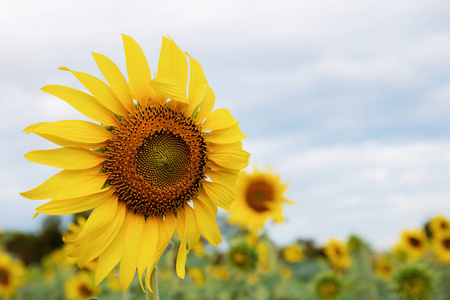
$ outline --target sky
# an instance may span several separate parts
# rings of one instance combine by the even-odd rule
[[[40,228],[41,215],[33,221],[34,208],[45,202],[24,199],[18,194],[40,184],[59,170],[26,161],[22,155],[32,150],[55,148],[52,144],[39,137],[23,133],[24,128],[36,122],[86,118],[63,101],[39,90],[44,85],[59,84],[85,90],[75,78],[56,68],[64,66],[102,78],[91,55],[93,51],[107,55],[125,72],[125,63],[121,33],[132,36],[143,48],[152,70],[156,70],[162,36],[170,35],[182,50],[190,53],[202,66],[206,77],[216,96],[216,108],[228,108],[245,134],[244,149],[251,153],[249,171],[256,165],[263,169],[269,165],[290,185],[285,196],[296,204],[285,208],[285,223],[265,226],[269,236],[282,246],[298,239],[314,239],[319,246],[332,237],[345,239],[352,233],[359,234],[377,249],[384,250],[396,242],[402,230],[421,226],[438,212],[450,218],[450,119],[450,2],[433,0],[325,1],[191,1],[86,1],[45,0],[41,1],[6,0],[0,3],[0,113],[2,117],[0,159],[0,229],[34,231]]]

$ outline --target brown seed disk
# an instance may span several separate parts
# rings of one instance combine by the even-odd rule
[[[9,271],[8,269],[1,267],[0,268],[0,285],[2,285],[7,286],[9,283],[9,275],[10,277]]]
[[[247,188],[246,193],[246,197],[247,203],[250,207],[256,211],[261,212],[269,210],[270,203],[274,201],[274,196],[275,192],[273,186],[269,183],[263,180],[257,180],[250,183]]]
[[[207,160],[207,149],[201,129],[194,121],[183,113],[172,109],[168,106],[157,105],[138,109],[136,113],[121,121],[121,126],[113,130],[114,136],[105,148],[106,159],[103,170],[109,175],[108,182],[115,187],[120,202],[124,202],[128,210],[146,216],[162,216],[189,202],[197,192],[205,175],[205,167]]]

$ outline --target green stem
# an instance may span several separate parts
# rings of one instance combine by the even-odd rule
[[[153,293],[148,290],[147,291],[147,300],[159,300],[159,293],[157,283],[157,265],[156,265],[153,270],[151,276],[151,288],[153,292]]]

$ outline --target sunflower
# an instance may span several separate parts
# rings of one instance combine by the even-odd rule
[[[202,270],[198,268],[191,268],[187,270],[188,275],[192,280],[193,281],[195,286],[202,286],[205,282],[205,276]]]
[[[242,272],[250,272],[255,270],[259,259],[255,248],[250,247],[245,243],[237,244],[231,247],[228,252],[228,260],[231,266],[236,269]]]
[[[429,223],[429,228],[431,232],[432,236],[434,236],[439,235],[443,233],[450,232],[450,221],[444,216],[440,214],[434,217]]]
[[[229,281],[231,278],[230,272],[228,270],[226,266],[222,265],[211,265],[207,267],[207,273],[212,275],[213,278],[217,280]]]
[[[289,263],[296,263],[301,261],[303,257],[303,251],[301,247],[300,246],[296,244],[293,244],[286,247],[282,250],[282,256],[285,261]]]
[[[231,214],[228,219],[229,223],[239,225],[250,230],[251,233],[255,234],[261,229],[268,218],[272,218],[276,222],[283,222],[282,209],[282,204],[285,203],[293,204],[293,202],[283,197],[283,195],[287,188],[288,184],[282,183],[279,175],[274,174],[270,168],[265,172],[260,171],[255,165],[253,173],[241,172],[236,187],[236,198],[231,207]]]
[[[342,242],[338,240],[334,239],[330,239],[327,245],[325,246],[324,251],[328,259],[333,266],[338,269],[348,269],[351,265],[351,260],[347,246]]]
[[[80,271],[77,275],[70,278],[66,281],[65,286],[65,293],[68,299],[79,300],[84,300],[97,295],[100,291],[100,289],[96,288],[94,284],[94,280],[92,275],[85,271]]]
[[[434,236],[431,243],[432,248],[434,252],[439,259],[441,261],[445,263],[450,263],[450,231],[448,231],[435,236]]]
[[[426,253],[428,249],[427,239],[426,234],[423,230],[415,229],[407,230],[402,232],[401,237],[401,246],[405,252],[407,256],[407,261],[415,261],[421,259]]]
[[[314,284],[314,290],[317,296],[321,299],[334,299],[339,297],[342,288],[342,284],[340,280],[337,276],[332,273],[319,273],[316,277]]]
[[[386,257],[382,257],[375,260],[375,270],[378,275],[379,276],[383,279],[387,279],[391,278],[394,269],[391,261]]]
[[[24,278],[26,270],[21,260],[13,260],[8,254],[0,252],[0,298],[9,299],[13,297],[16,292],[17,288],[24,285]]]
[[[182,52],[172,39],[164,36],[156,76],[153,80],[145,55],[137,43],[130,36],[123,35],[128,82],[115,64],[104,55],[93,53],[94,58],[107,83],[88,74],[61,67],[60,69],[71,72],[87,89],[92,95],[64,86],[55,85],[45,86],[42,90],[62,99],[101,125],[86,121],[72,120],[38,123],[28,127],[23,131],[34,133],[63,147],[57,149],[32,151],[24,155],[29,161],[64,169],[39,186],[21,195],[30,199],[52,199],[36,209],[37,213],[60,215],[93,210],[81,232],[74,238],[66,237],[65,242],[73,246],[70,256],[77,258],[80,268],[98,258],[98,264],[95,275],[96,284],[102,281],[120,261],[119,282],[123,291],[128,287],[137,271],[142,288],[144,280],[149,289],[151,273],[175,232],[181,241],[178,252],[176,268],[179,278],[184,279],[187,252],[198,242],[201,235],[215,247],[221,242],[221,234],[215,218],[217,207],[228,209],[234,198],[234,187],[239,171],[248,165],[249,154],[243,150],[241,140],[245,138],[236,121],[226,109],[213,110],[215,96],[204,75],[200,64],[188,54]]]
[[[406,265],[399,269],[395,275],[393,280],[397,294],[404,300],[420,300],[433,299],[431,297],[434,290],[435,285],[435,281],[433,276],[431,272],[425,267],[420,265],[409,264],[411,265]]]

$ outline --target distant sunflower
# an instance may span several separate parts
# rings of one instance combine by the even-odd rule
[[[336,275],[332,273],[319,273],[316,277],[314,284],[314,289],[317,296],[321,299],[334,299],[338,298],[341,293],[342,288],[342,284],[340,279]]]
[[[77,275],[70,278],[66,281],[65,286],[65,291],[67,299],[80,300],[84,300],[97,295],[100,291],[100,289],[95,287],[94,283],[94,279],[92,275],[85,271],[80,271]]]
[[[433,251],[439,259],[441,261],[445,263],[450,263],[450,231],[448,231],[435,236],[434,236],[431,243]]]
[[[9,299],[15,295],[17,288],[23,286],[25,282],[24,283],[25,272],[26,270],[23,264],[20,260],[13,260],[8,254],[0,252],[0,298]]]
[[[293,244],[286,247],[282,250],[282,255],[284,260],[289,263],[296,263],[301,261],[303,257],[303,252],[302,248],[298,245],[297,244]]]
[[[391,260],[385,257],[382,257],[375,260],[375,270],[378,275],[379,276],[383,279],[387,279],[391,278],[392,275],[394,270]]]
[[[435,299],[432,296],[435,286],[435,280],[431,272],[425,267],[421,265],[410,264],[402,267],[398,270],[394,276],[393,281],[397,293],[402,299],[407,300],[420,300]]]
[[[231,247],[228,252],[228,260],[230,264],[233,268],[238,270],[242,272],[250,272],[255,270],[259,259],[255,248],[250,247],[245,243],[241,243],[243,244],[238,244]]]
[[[236,188],[236,198],[231,207],[231,214],[228,219],[230,223],[236,224],[248,229],[255,234],[261,229],[268,218],[272,218],[276,222],[283,222],[284,220],[282,213],[283,209],[281,204],[285,203],[294,204],[283,196],[287,188],[288,184],[282,183],[279,175],[275,175],[270,168],[265,172],[260,171],[256,166],[252,174],[248,173],[244,171],[240,173]]]
[[[324,251],[328,259],[333,266],[338,269],[348,269],[351,265],[351,260],[347,246],[342,242],[338,240],[334,239],[330,239],[327,245],[325,246]]]
[[[187,270],[188,275],[192,280],[193,281],[195,286],[202,286],[205,282],[205,276],[202,270],[198,268],[191,268]]]
[[[442,215],[437,215],[430,221],[429,225],[432,236],[441,235],[439,234],[450,232],[450,221]]]
[[[207,273],[212,275],[212,277],[218,280],[229,281],[231,278],[230,272],[229,272],[227,267],[223,265],[211,265],[207,267],[206,271]]]
[[[93,53],[94,58],[108,84],[88,74],[61,68],[72,73],[92,95],[68,87],[55,85],[46,86],[41,89],[62,99],[101,125],[85,121],[72,120],[40,123],[28,127],[23,131],[37,134],[63,147],[61,148],[28,152],[25,156],[30,161],[64,169],[33,190],[21,194],[28,199],[53,199],[35,210],[39,213],[61,215],[93,210],[83,229],[76,238],[66,237],[65,242],[75,247],[70,256],[77,258],[80,267],[98,258],[95,282],[100,283],[120,261],[119,282],[123,291],[128,287],[137,271],[141,286],[144,272],[146,285],[150,288],[150,277],[155,265],[176,232],[180,240],[176,267],[179,278],[184,278],[187,252],[198,242],[201,235],[215,247],[221,242],[221,234],[215,219],[218,206],[228,210],[234,198],[234,188],[238,172],[248,165],[249,154],[243,150],[241,140],[245,138],[236,121],[226,109],[213,110],[215,97],[198,62],[178,47],[170,38],[163,38],[156,78],[152,79],[149,66],[142,50],[132,38],[123,35],[128,82],[115,64],[104,55]]]
[[[401,237],[401,246],[406,253],[408,261],[415,261],[421,259],[425,255],[428,250],[428,244],[426,235],[423,230],[415,229],[407,230],[402,232]]]

